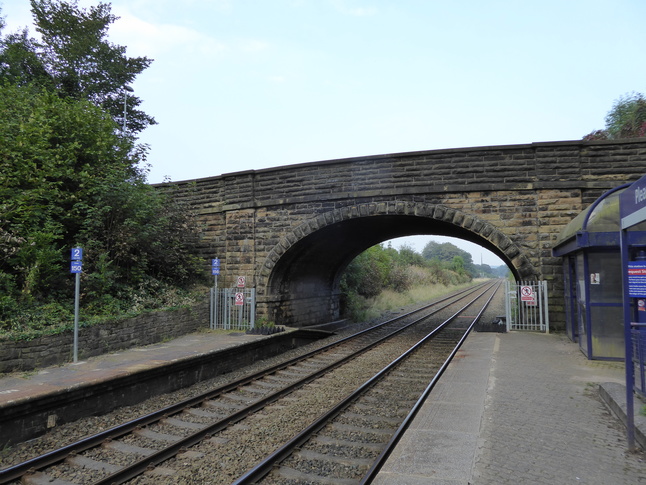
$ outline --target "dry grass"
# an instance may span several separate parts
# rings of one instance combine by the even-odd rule
[[[434,300],[448,294],[470,286],[480,281],[474,279],[471,283],[467,283],[447,286],[440,284],[421,285],[415,286],[404,292],[400,293],[390,290],[386,290],[376,297],[372,302],[369,318],[374,318],[383,312],[398,309],[410,305]]]

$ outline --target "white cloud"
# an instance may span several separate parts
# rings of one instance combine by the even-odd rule
[[[227,46],[223,43],[212,37],[195,30],[182,26],[170,24],[156,24],[145,21],[137,17],[126,10],[119,9],[116,13],[120,18],[114,23],[109,35],[115,43],[128,46],[128,55],[137,55],[155,58],[173,51],[181,51],[181,55],[187,55],[196,54],[202,57],[211,58],[227,50]]]

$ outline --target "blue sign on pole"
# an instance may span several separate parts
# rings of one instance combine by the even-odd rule
[[[80,247],[76,247],[71,249],[71,260],[74,261],[81,261],[83,258],[83,249]]]
[[[82,273],[82,262],[80,261],[71,261],[71,273]]]
[[[220,267],[217,267],[213,266],[212,269],[212,275],[219,275],[220,273]]]
[[[220,259],[216,258],[215,258],[213,259],[212,260],[212,266],[215,267],[220,267]]]

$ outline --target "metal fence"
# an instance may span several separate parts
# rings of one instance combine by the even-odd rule
[[[547,285],[547,281],[517,282],[506,281],[506,316],[507,330],[518,330],[537,331],[549,333],[549,319]]]
[[[210,329],[238,330],[249,330],[255,328],[255,288],[219,288],[215,287],[210,289]]]

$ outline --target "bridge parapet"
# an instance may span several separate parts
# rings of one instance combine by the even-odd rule
[[[561,260],[551,256],[551,249],[561,228],[605,191],[620,184],[636,180],[646,172],[646,139],[623,141],[586,142],[580,141],[412,152],[316,162],[228,174],[209,178],[159,185],[164,189],[176,189],[175,196],[192,206],[205,227],[203,237],[194,250],[206,259],[216,256],[222,258],[223,284],[231,284],[236,276],[244,274],[257,290],[261,311],[287,325],[307,325],[338,319],[340,310],[339,279],[346,265],[360,252],[381,241],[411,234],[430,234],[460,237],[482,245],[500,256],[520,279],[542,278],[550,281],[552,320],[559,327],[562,317]]]

